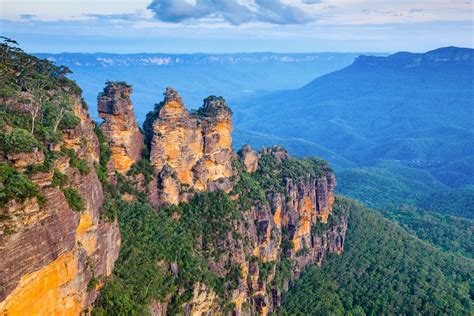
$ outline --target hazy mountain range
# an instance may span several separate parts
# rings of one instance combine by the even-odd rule
[[[192,109],[200,106],[204,97],[211,94],[224,95],[234,112],[234,148],[249,143],[257,148],[279,144],[299,156],[320,156],[330,161],[342,180],[338,186],[339,192],[358,198],[371,206],[384,207],[408,204],[439,211],[471,217],[474,209],[472,198],[474,180],[473,75],[473,49],[447,47],[424,53],[400,52],[389,56],[383,55],[348,53],[281,54],[271,53],[211,54],[77,54],[69,53],[36,55],[70,67],[74,72],[72,76],[84,90],[84,96],[91,108],[95,108],[97,95],[106,80],[124,80],[133,85],[134,91],[132,95],[138,120],[143,121],[145,115],[161,97],[161,93],[167,85],[174,86],[181,94],[185,103]],[[441,203],[449,198],[452,204]]]
[[[319,53],[297,54],[262,53],[218,54],[118,54],[97,53],[93,54],[64,53],[60,54],[35,54],[36,56],[53,61],[57,64],[69,66],[74,72],[72,76],[84,90],[84,98],[95,109],[97,94],[102,90],[105,80],[123,80],[133,85],[134,91],[132,98],[136,107],[138,121],[143,121],[147,112],[152,108],[153,104],[161,100],[161,94],[167,86],[172,86],[180,92],[186,105],[192,108],[196,108],[202,105],[202,100],[211,94],[222,95],[228,100],[244,96],[262,90],[271,91],[300,87],[316,77],[334,71],[351,64],[361,53]]]
[[[474,65],[474,49],[447,47],[421,54],[399,53],[386,57],[364,56],[357,58],[353,64],[340,70],[320,77],[299,89],[257,94],[240,100],[236,109],[236,139],[243,143],[250,143],[257,147],[277,142],[288,148],[294,153],[301,156],[322,156],[338,168],[341,181],[340,192],[356,197],[373,206],[387,206],[409,203],[436,208],[436,204],[428,202],[439,196],[451,197],[451,206],[457,205],[455,213],[473,213],[474,199],[460,199],[459,194],[449,189],[466,186],[463,193],[473,196],[472,186],[474,177],[474,85],[473,81]],[[437,203],[439,211],[450,212],[444,203]],[[358,181],[349,181],[352,177]]]

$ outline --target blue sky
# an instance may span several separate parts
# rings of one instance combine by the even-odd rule
[[[473,47],[473,1],[404,1],[378,0],[374,1],[344,0],[126,0],[0,0],[0,33],[17,40],[27,52],[108,52],[123,53],[146,52],[184,53],[201,52],[240,52],[263,51],[286,52],[319,52],[323,51],[362,52],[424,51],[443,46]]]

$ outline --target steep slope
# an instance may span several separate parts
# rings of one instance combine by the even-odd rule
[[[374,212],[353,201],[337,197],[335,205],[350,209],[349,223],[345,253],[340,256],[331,256],[323,267],[311,267],[292,285],[290,290],[283,298],[283,314],[307,314],[330,313],[340,315],[350,312],[357,315],[370,314],[443,314],[470,315],[473,307],[473,280],[474,262],[470,259],[445,254],[409,234],[400,227],[382,218]]]
[[[474,220],[465,218],[439,214],[438,213],[428,212],[408,206],[389,209],[379,210],[385,217],[397,222],[409,232],[415,234],[419,238],[430,243],[435,246],[444,251],[453,253],[474,259],[474,240],[473,236],[474,224]]]
[[[0,312],[5,315],[15,315],[78,314],[91,305],[104,283],[105,277],[111,274],[120,249],[120,234],[117,222],[104,220],[101,215],[104,202],[104,191],[94,168],[99,159],[99,143],[94,131],[94,125],[81,98],[81,92],[75,83],[66,78],[67,70],[53,65],[46,61],[37,59],[3,43],[1,60],[2,80],[0,101]]]
[[[231,148],[231,112],[222,97],[211,96],[205,99],[203,107],[191,113],[184,108],[181,98],[175,90],[168,88],[164,94],[164,98],[147,117],[144,127],[151,158],[135,164],[123,177],[119,177],[113,193],[117,197],[116,206],[124,244],[116,271],[104,289],[95,309],[96,314],[109,314],[119,310],[128,313],[176,314],[230,313],[253,314],[257,312],[264,315],[279,309],[281,295],[290,279],[297,277],[303,268],[312,264],[321,264],[327,253],[342,253],[344,245],[347,214],[333,212],[335,178],[326,162],[316,159],[297,160],[280,148],[270,148],[257,153],[247,146],[236,155]],[[143,182],[147,174],[149,178],[146,186]]]

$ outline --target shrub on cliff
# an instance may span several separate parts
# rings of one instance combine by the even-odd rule
[[[75,153],[74,149],[70,149],[64,148],[63,147],[62,152],[70,157],[70,165],[76,168],[80,171],[81,175],[86,175],[90,172],[90,168],[86,160],[78,158]]]
[[[62,191],[70,208],[74,211],[79,212],[85,209],[85,205],[83,199],[77,190],[73,188],[64,188],[60,191]]]
[[[3,147],[6,152],[9,153],[32,152],[41,145],[39,143],[36,139],[31,133],[26,130],[19,128],[13,128],[10,132],[5,134],[3,142]]]
[[[10,201],[14,199],[20,201],[24,200],[31,197],[38,196],[39,194],[38,190],[35,184],[22,173],[14,168],[6,164],[0,163],[0,205],[3,205]]]

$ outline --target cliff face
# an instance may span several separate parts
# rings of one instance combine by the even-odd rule
[[[299,160],[290,156],[287,151],[277,147],[265,149],[258,153],[249,146],[244,146],[236,155],[232,150],[232,129],[231,112],[223,98],[212,96],[205,99],[203,106],[194,112],[189,112],[184,106],[181,98],[175,90],[168,87],[164,94],[164,100],[149,113],[143,126],[150,151],[149,163],[155,167],[150,183],[145,183],[144,177],[127,175],[124,179],[133,183],[139,192],[146,192],[150,201],[157,210],[156,216],[165,217],[174,224],[194,227],[197,223],[215,220],[206,210],[201,218],[200,213],[206,204],[192,205],[190,214],[182,204],[168,215],[166,205],[177,205],[183,202],[196,203],[194,197],[207,191],[222,191],[227,193],[238,213],[234,219],[225,217],[231,227],[228,231],[213,224],[211,230],[220,229],[220,236],[204,236],[194,231],[193,253],[199,254],[213,276],[222,282],[223,288],[204,281],[178,283],[176,292],[167,292],[165,299],[153,299],[148,302],[148,309],[154,315],[164,315],[180,311],[187,315],[200,315],[232,312],[243,315],[266,314],[279,311],[281,293],[286,292],[290,280],[298,277],[302,269],[311,264],[322,264],[324,257],[327,253],[339,253],[343,251],[347,226],[347,215],[333,212],[335,177],[326,162],[316,159]],[[165,269],[169,279],[182,278],[187,268],[179,261],[167,262],[167,258],[156,258],[162,274]],[[173,245],[161,245],[174,256],[176,251]],[[113,143],[113,134],[107,134],[109,143]],[[201,229],[207,225],[203,223],[196,227]],[[131,200],[135,198],[127,192]],[[227,208],[224,212],[234,212]],[[186,299],[181,298],[186,293]]]
[[[210,97],[204,100],[204,105],[195,113],[191,114],[184,106],[181,98],[176,91],[168,87],[164,94],[164,101],[159,104],[155,110],[155,115],[147,118],[149,128],[145,131],[150,139],[150,161],[155,167],[158,174],[156,183],[160,193],[160,203],[177,204],[182,201],[187,201],[194,191],[202,191],[212,188],[230,189],[225,180],[231,176],[231,165],[230,158],[232,154],[231,141],[232,124],[230,110],[222,98]]]
[[[299,164],[298,160],[289,156],[287,152],[279,148],[264,149],[258,155],[247,145],[239,154],[242,170],[251,170],[254,174],[242,173],[237,180],[236,189],[231,193],[240,205],[244,204],[241,199],[252,185],[243,179],[249,176],[259,183],[264,197],[253,199],[249,210],[242,209],[243,218],[238,229],[242,240],[228,240],[230,260],[241,267],[241,277],[238,288],[232,293],[232,300],[235,305],[235,312],[245,315],[250,315],[256,312],[265,315],[272,311],[279,311],[281,293],[286,291],[290,280],[298,277],[302,269],[311,264],[322,264],[324,256],[328,253],[335,253],[339,254],[343,251],[347,226],[347,214],[333,214],[335,178],[327,165],[317,163],[304,165],[309,171],[297,175],[295,167],[290,174],[284,170],[293,163]],[[265,182],[269,178],[277,181],[273,184]],[[222,261],[214,266],[222,266],[226,264]],[[317,172],[310,172],[312,167]]]
[[[311,264],[322,264],[327,253],[339,254],[343,251],[347,226],[347,215],[333,211],[334,197],[335,177],[325,162],[317,160],[299,160],[290,156],[286,151],[280,148],[263,149],[259,154],[247,146],[232,158],[233,164],[231,180],[233,189],[229,192],[231,199],[235,202],[240,214],[232,223],[232,229],[221,234],[211,245],[203,245],[203,236],[197,238],[197,252],[204,251],[207,264],[212,274],[224,281],[224,290],[216,291],[212,284],[194,283],[190,289],[182,288],[176,293],[170,293],[168,300],[151,302],[149,309],[153,315],[165,315],[173,301],[180,300],[180,293],[189,292],[189,299],[180,305],[185,315],[208,315],[233,312],[238,315],[265,315],[279,310],[282,293],[288,289],[289,282],[299,276],[302,269]],[[174,262],[169,262],[168,271],[178,277],[185,268]],[[186,219],[180,217],[196,215],[184,213],[173,218],[178,222]],[[193,218],[192,221],[208,221],[207,214],[202,218]],[[218,255],[213,254],[204,249],[215,249]]]
[[[79,88],[64,76],[64,70],[44,61],[47,81],[32,89],[37,79],[33,69],[18,70],[14,61],[8,83],[15,96],[0,98],[0,312],[6,315],[75,315],[88,312],[88,308],[103,308],[98,312],[125,313],[132,311],[141,314],[147,309],[154,315],[176,314],[197,315],[224,314],[251,315],[278,312],[282,293],[287,290],[289,284],[308,264],[321,264],[326,253],[342,253],[347,229],[347,215],[333,210],[335,178],[326,162],[316,159],[295,159],[279,147],[265,149],[257,153],[247,145],[235,155],[232,149],[232,114],[223,97],[209,96],[197,111],[188,112],[177,92],[168,87],[163,100],[148,116],[144,124],[145,141],[136,123],[130,98],[131,86],[120,82],[109,82],[98,98],[99,115],[105,121],[97,131],[81,99]],[[112,282],[106,283],[118,257],[121,243],[117,214],[125,241],[119,268]],[[140,158],[145,142],[150,150],[149,160]],[[107,289],[98,301],[99,290],[105,285]],[[18,71],[24,76],[18,81]]]
[[[111,274],[120,249],[120,235],[117,223],[100,220],[100,210],[104,201],[103,190],[93,166],[99,159],[99,144],[93,130],[93,124],[78,95],[69,95],[73,111],[79,121],[76,127],[62,131],[61,142],[51,147],[56,154],[48,154],[48,160],[52,165],[48,168],[32,168],[44,164],[44,159],[33,162],[28,158],[31,154],[5,155],[2,160],[20,170],[19,165],[29,166],[28,176],[38,189],[37,197],[31,197],[21,201],[12,199],[2,207],[0,227],[0,311],[6,315],[20,315],[79,314],[95,300],[106,276]],[[75,190],[82,199],[83,209],[79,212],[72,209],[68,202],[63,189]],[[68,179],[62,190],[52,183],[56,180],[54,174],[62,174]],[[75,151],[74,157],[62,154],[66,149]],[[82,162],[82,173],[73,165],[78,161]],[[38,148],[33,152],[40,152],[44,155],[43,149]],[[12,105],[21,104],[12,99]]]
[[[115,82],[108,82],[102,93],[98,96],[98,106],[99,116],[105,121],[101,125],[101,129],[108,140],[111,153],[111,162],[115,170],[123,174],[127,172],[133,164],[141,158],[141,154],[144,147],[143,138],[135,118],[134,111],[130,98],[133,89],[125,83]]]

